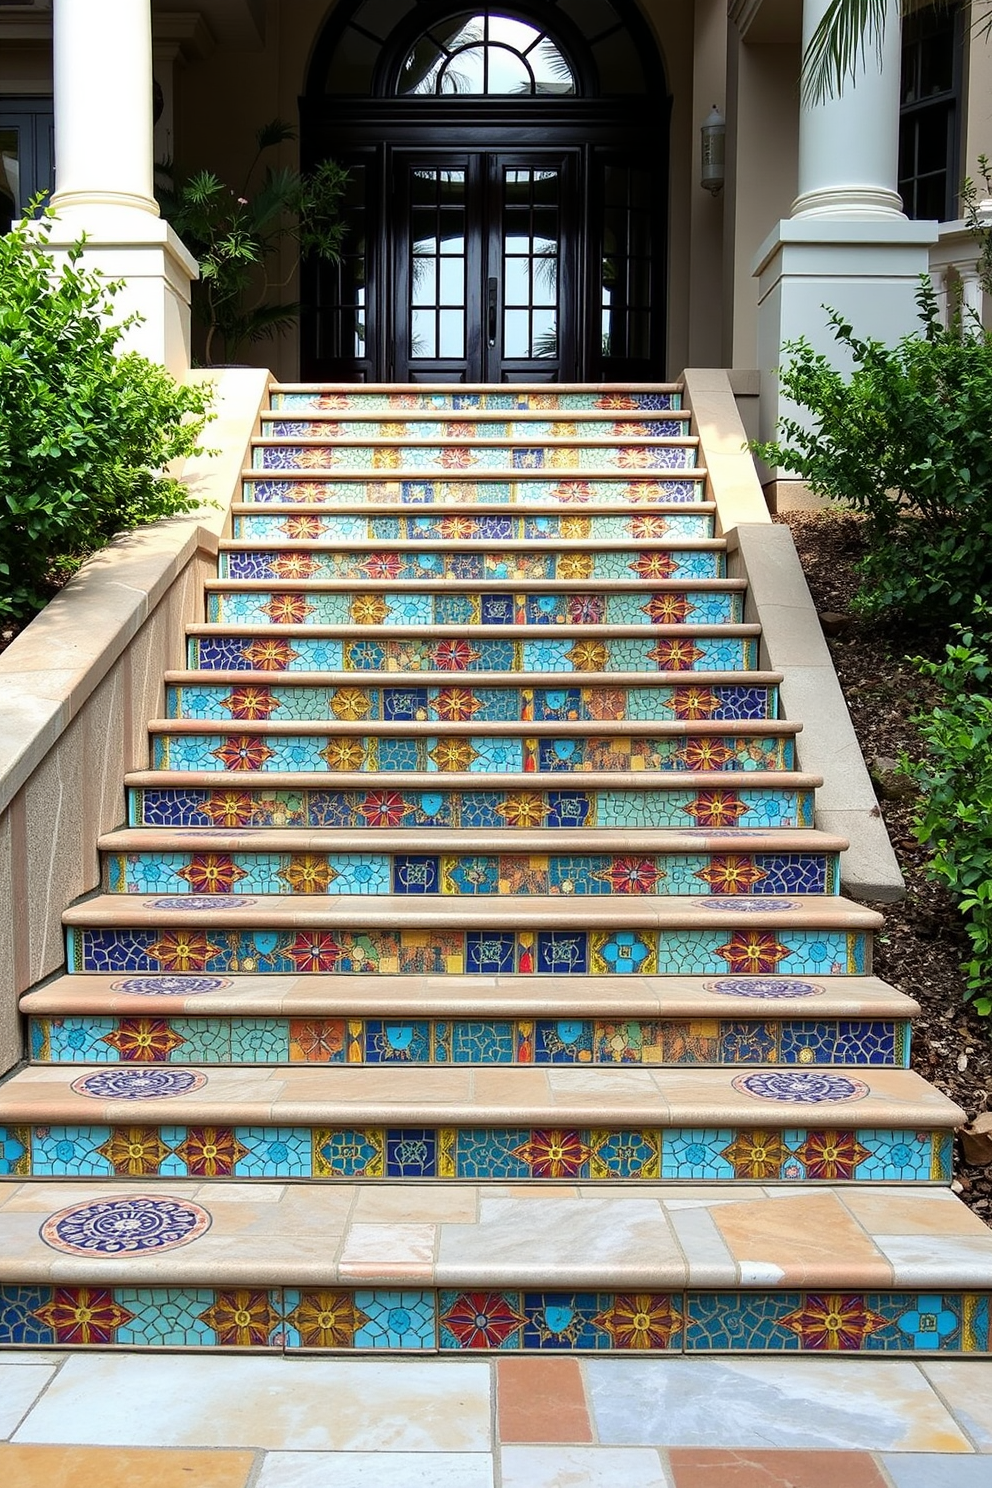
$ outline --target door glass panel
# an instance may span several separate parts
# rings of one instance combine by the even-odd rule
[[[409,293],[409,338],[411,359],[457,359],[465,355],[466,267],[466,171],[418,168],[412,171],[411,196],[416,204],[411,211],[411,233],[408,271]]]
[[[502,270],[504,304],[503,355],[511,359],[557,356],[558,259],[559,253],[559,172],[549,171],[503,167]]]
[[[652,185],[650,171],[636,166],[607,164],[603,168],[602,193],[605,206],[603,214],[603,255],[601,277],[601,331],[603,356],[613,358],[649,358],[653,339],[651,292],[652,278]]]
[[[397,91],[402,94],[481,95],[573,95],[577,90],[573,69],[554,40],[534,24],[485,8],[436,23],[417,39],[401,65]]]
[[[316,320],[317,355],[328,360],[363,359],[369,354],[366,339],[367,170],[364,164],[349,162],[343,209],[347,226],[340,261],[322,266]]]
[[[0,128],[0,234],[9,231],[13,221],[20,215],[20,148],[19,131],[15,128]]]

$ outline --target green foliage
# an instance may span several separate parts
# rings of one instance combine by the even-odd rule
[[[943,663],[914,659],[920,672],[936,681],[943,695],[943,702],[915,720],[930,753],[921,763],[902,759],[902,768],[922,790],[922,802],[913,824],[919,841],[933,851],[926,871],[933,880],[946,886],[958,903],[971,942],[972,956],[965,964],[969,993],[980,1015],[992,1014],[992,699],[989,695],[989,682],[992,677],[992,611],[984,604],[976,605],[975,618],[987,634],[977,637],[972,628],[957,625],[958,641],[947,646]]]
[[[958,319],[947,328],[940,324],[931,285],[924,279],[918,297],[923,333],[907,337],[894,347],[858,338],[838,314],[830,313],[830,325],[854,364],[847,379],[803,339],[785,346],[791,360],[781,373],[781,388],[793,402],[812,416],[809,428],[791,417],[781,422],[778,440],[753,446],[766,463],[796,472],[815,491],[866,516],[870,551],[861,563],[862,587],[857,606],[870,615],[888,611],[910,624],[946,623],[969,618],[974,594],[989,592],[992,579],[992,338]]]
[[[256,131],[256,154],[239,191],[230,187],[206,169],[159,191],[160,209],[200,262],[200,279],[193,289],[194,309],[207,330],[206,361],[211,365],[219,336],[229,361],[247,344],[265,339],[291,324],[299,313],[299,303],[282,300],[280,292],[289,282],[271,283],[270,270],[284,240],[293,239],[303,254],[333,262],[338,261],[347,227],[341,213],[349,174],[330,159],[306,174],[282,167],[266,167],[257,184],[253,184],[264,154],[296,136],[291,127],[277,118]]]
[[[970,177],[965,177],[960,191],[964,218],[970,231],[980,248],[979,257],[975,266],[984,294],[992,296],[992,226],[984,218],[979,209],[983,200],[992,200],[992,162],[984,153],[978,156],[977,168],[981,187]]]
[[[49,213],[39,221],[19,225],[0,240],[0,617],[21,620],[43,606],[50,594],[52,574],[70,572],[77,562],[122,530],[192,509],[197,504],[179,481],[160,474],[169,463],[195,451],[210,394],[204,389],[177,385],[168,372],[135,354],[114,354],[125,327],[108,319],[117,286],[80,267],[82,244],[74,246],[63,269],[56,271],[45,247],[50,230]]]

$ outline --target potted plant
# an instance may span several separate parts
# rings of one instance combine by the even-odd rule
[[[256,153],[239,189],[228,186],[212,172],[204,169],[182,180],[174,179],[171,162],[160,167],[158,196],[161,211],[200,262],[200,278],[193,291],[193,309],[206,330],[204,361],[213,366],[221,343],[225,359],[231,363],[244,345],[266,339],[293,322],[299,313],[300,303],[284,300],[281,295],[293,274],[274,280],[271,272],[286,238],[296,241],[302,254],[337,262],[347,227],[340,210],[348,179],[347,171],[330,159],[305,174],[286,167],[261,166],[267,152],[296,137],[293,128],[277,118],[256,132]]]

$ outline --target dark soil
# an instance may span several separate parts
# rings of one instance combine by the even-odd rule
[[[925,876],[927,854],[913,836],[914,799],[880,800],[881,811],[906,881],[906,898],[898,904],[882,906],[887,922],[875,942],[874,972],[921,1003],[922,1013],[913,1025],[912,1067],[963,1108],[969,1118],[992,1109],[992,1020],[980,1018],[965,1002],[966,981],[960,965],[971,949],[959,913],[949,895]],[[818,612],[845,617],[838,631],[828,642],[866,762],[897,758],[903,751],[917,759],[924,751],[912,717],[935,702],[933,683],[917,674],[906,655],[942,656],[946,634],[908,635],[905,630],[858,618],[850,608],[859,583],[854,567],[864,550],[863,525],[858,516],[798,513],[782,519],[790,526]],[[992,1225],[992,1167],[967,1166],[958,1151],[955,1188],[979,1216]]]

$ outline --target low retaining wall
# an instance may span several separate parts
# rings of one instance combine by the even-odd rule
[[[760,667],[783,674],[780,692],[782,715],[804,724],[797,741],[797,768],[823,777],[823,786],[817,791],[816,826],[847,838],[850,845],[841,858],[842,889],[860,899],[890,903],[903,897],[905,888],[789,529],[772,522],[747,443],[729,373],[718,369],[688,369],[684,374],[686,407],[691,409],[701,444],[700,458],[707,470],[706,494],[717,506],[717,533],[727,538],[729,574],[748,580],[745,620],[762,624]]]
[[[148,764],[148,720],[163,713],[163,672],[183,665],[185,624],[202,618],[203,581],[214,572],[218,540],[229,527],[229,507],[238,492],[245,455],[267,397],[269,374],[263,370],[236,369],[191,375],[216,383],[215,420],[208,425],[204,441],[221,452],[186,462],[181,477],[206,505],[189,517],[157,523],[122,536],[90,559],[0,657],[0,1073],[24,1057],[17,1006],[20,993],[60,969],[64,961],[61,913],[68,904],[98,885],[97,837],[124,820],[123,774]]]

